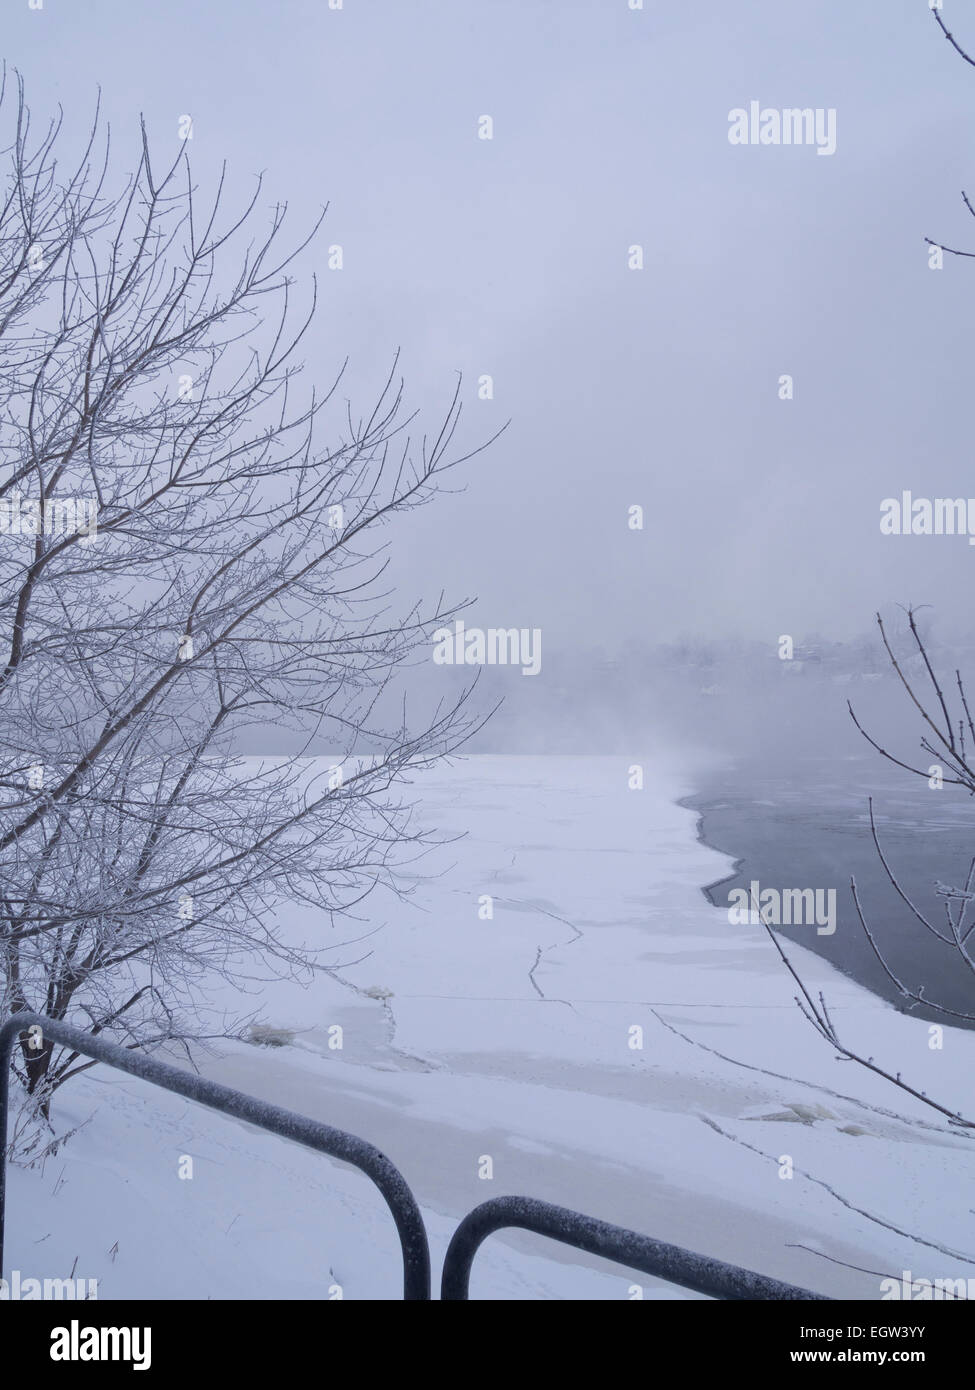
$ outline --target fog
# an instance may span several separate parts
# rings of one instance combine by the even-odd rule
[[[466,1265],[487,1232],[473,1296],[607,1299],[881,1297],[972,1280],[960,1195],[971,1192],[975,738],[975,554],[970,307],[975,298],[975,6],[937,0],[198,0],[19,0],[3,8],[7,198],[1,206],[0,593],[7,616],[0,807],[0,968],[19,1098],[10,1158],[13,1246],[81,1277],[110,1298],[387,1299],[425,1299],[445,1251],[443,1298],[468,1297]]]
[[[516,0],[347,0],[340,10],[316,3],[135,6],[124,0],[91,0],[83,6],[13,7],[5,17],[6,60],[21,71],[39,124],[61,103],[71,128],[87,121],[100,83],[118,168],[134,165],[140,112],[160,157],[177,153],[179,118],[191,114],[193,171],[205,192],[227,160],[229,197],[242,202],[263,170],[266,201],[288,200],[296,235],[329,203],[324,232],[296,267],[299,288],[318,272],[322,307],[304,355],[309,376],[325,382],[350,357],[344,391],[366,406],[399,346],[410,403],[432,421],[464,372],[463,442],[476,443],[510,420],[503,438],[464,468],[458,491],[410,519],[396,534],[396,581],[404,593],[477,597],[468,622],[542,630],[547,672],[598,647],[622,660],[637,647],[686,636],[775,643],[781,633],[845,639],[865,629],[878,606],[930,602],[945,633],[967,633],[973,551],[962,536],[882,536],[880,502],[907,489],[929,498],[970,493],[968,325],[975,268],[959,257],[932,271],[923,237],[975,248],[975,227],[960,198],[971,166],[975,82],[920,0],[893,0],[878,6],[704,0],[692,7]],[[836,152],[822,158],[814,146],[731,145],[728,113],[755,100],[765,107],[835,109]],[[327,247],[343,246],[342,271],[328,271]],[[631,506],[644,507],[643,530],[629,529]],[[781,376],[793,377],[794,399],[779,399]],[[627,268],[632,246],[642,247],[644,269]],[[493,118],[493,139],[478,138],[482,115]],[[493,378],[493,399],[478,398],[483,375]]]

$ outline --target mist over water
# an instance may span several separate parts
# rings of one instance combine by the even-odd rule
[[[811,666],[799,675],[784,671],[757,690],[710,698],[724,709],[707,723],[717,751],[711,762],[695,761],[697,792],[686,803],[699,813],[702,839],[738,860],[736,873],[706,889],[710,901],[726,911],[736,888],[754,895],[764,889],[835,890],[836,920],[823,932],[812,923],[777,927],[786,937],[814,951],[885,998],[923,1018],[943,1024],[946,1014],[905,998],[901,986],[962,1014],[971,1014],[971,979],[952,944],[934,939],[911,907],[945,933],[945,901],[938,884],[964,889],[975,852],[975,806],[964,788],[930,785],[937,760],[920,746],[922,734],[930,734],[895,673],[829,673]],[[870,746],[851,718],[848,700],[865,731],[891,755],[926,774],[922,777],[895,765]],[[927,699],[937,696],[914,664],[908,667],[913,687]],[[853,883],[877,950],[872,945],[855,908]],[[972,1026],[970,1019],[952,1017],[957,1026]],[[941,671],[947,688],[953,671]]]
[[[891,882],[872,837],[869,808],[890,871],[918,911],[942,926],[945,904],[935,885],[964,886],[975,849],[975,806],[963,788],[928,785],[934,758],[920,747],[921,734],[930,733],[892,667],[875,629],[848,643],[814,639],[797,644],[794,658],[782,660],[777,646],[745,642],[688,641],[608,655],[604,650],[569,663],[557,655],[544,668],[546,680],[523,679],[511,669],[483,668],[474,698],[488,708],[495,699],[503,702],[466,749],[471,752],[602,754],[619,757],[621,780],[631,765],[666,757],[695,789],[686,803],[700,815],[704,842],[738,860],[737,872],[716,884],[700,885],[714,905],[726,911],[735,888],[835,892],[836,920],[827,932],[810,923],[779,927],[785,937],[818,953],[884,998],[929,1020],[944,1022],[944,1014],[905,999],[894,979],[962,1014],[970,1012],[971,984],[955,950],[926,931]],[[887,613],[888,631],[903,672],[923,702],[937,696],[899,613]],[[937,677],[947,692],[955,689],[955,668],[975,674],[975,648],[964,642],[940,642],[930,627],[927,636]],[[857,917],[850,880],[855,880],[866,921],[887,963],[882,965]],[[924,772],[920,777],[884,758],[855,726],[850,705],[867,734],[896,758]],[[458,690],[472,672],[457,667],[449,673]]]

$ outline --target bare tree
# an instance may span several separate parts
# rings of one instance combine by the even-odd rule
[[[402,890],[395,868],[425,842],[401,789],[409,774],[458,747],[477,724],[464,693],[412,725],[398,682],[455,607],[398,607],[383,584],[389,523],[432,498],[442,475],[468,455],[453,453],[461,384],[432,434],[420,433],[405,409],[396,360],[371,409],[360,415],[336,396],[342,371],[323,393],[304,385],[297,353],[315,311],[315,288],[296,319],[291,266],[312,238],[282,252],[283,206],[255,233],[261,186],[238,214],[223,218],[224,178],[203,207],[184,152],[158,173],[143,127],[135,173],[110,193],[110,146],[95,121],[79,161],[64,175],[56,154],[66,137],[59,118],[35,137],[19,80],[14,93],[4,77],[1,110],[12,116],[0,210],[0,853],[0,940],[5,1015],[31,1009],[140,1048],[195,1036],[197,988],[214,970],[236,981],[325,962],[337,931],[378,884]],[[52,1092],[93,1063],[23,1033],[18,1065],[28,1092],[46,1117]],[[234,755],[247,731],[275,727],[336,752],[330,768],[299,755],[251,762]],[[322,928],[301,944],[280,927],[282,904],[311,904]]]
[[[932,14],[943,35],[957,54],[969,65],[975,67],[975,61],[959,43],[955,37],[948,29],[943,19],[939,8],[932,6]],[[924,237],[927,244],[954,256],[969,258],[975,257],[975,252],[956,249],[947,246],[942,242],[935,242],[930,238]],[[962,199],[969,214],[975,217],[975,210],[966,192],[962,191]]]
[[[938,678],[925,640],[917,626],[917,609],[909,608],[906,615],[917,662],[931,697],[926,699],[915,678],[906,671],[907,661],[896,655],[880,613],[876,619],[887,658],[926,729],[919,742],[922,750],[937,760],[941,784],[961,786],[975,796],[975,731],[963,678],[958,670],[954,671],[957,697],[948,696]],[[915,990],[904,983],[887,958],[879,932],[868,920],[854,876],[850,885],[858,921],[883,972],[909,1008],[921,1005],[951,1020],[975,1024],[975,860],[969,864],[962,887],[937,882],[936,891],[943,901],[946,919],[942,924],[920,909],[902,887],[880,842],[871,797],[868,811],[874,846],[889,882],[922,928],[953,951],[963,972],[972,977],[973,1010],[958,1010],[928,995],[923,985]],[[839,1033],[821,991],[814,999],[789,954],[754,900],[754,910],[798,987],[797,1005],[815,1029],[843,1058],[854,1061],[886,1079],[967,1130],[975,1130],[975,1119],[968,1119],[941,1100],[929,1096],[894,1069],[845,1044]],[[859,732],[876,751],[893,764],[930,782],[933,767],[919,768],[886,750],[864,729],[849,701],[848,710]]]

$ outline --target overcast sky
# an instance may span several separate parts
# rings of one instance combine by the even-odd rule
[[[347,0],[335,11],[323,0],[45,0],[41,11],[6,0],[3,48],[39,118],[59,104],[80,128],[101,86],[120,171],[134,165],[137,116],[145,112],[157,151],[176,153],[180,116],[192,115],[194,172],[205,188],[226,158],[237,199],[266,170],[268,200],[287,198],[299,230],[327,200],[327,227],[303,269],[322,271],[323,311],[304,358],[322,382],[351,354],[350,387],[363,405],[399,345],[411,401],[434,416],[465,372],[465,437],[473,443],[511,417],[508,434],[468,468],[468,490],[408,519],[398,580],[418,594],[479,595],[474,623],[542,627],[547,643],[616,646],[686,633],[767,638],[816,630],[838,638],[865,627],[878,604],[933,602],[943,633],[970,631],[975,553],[962,537],[882,537],[879,504],[888,495],[975,496],[972,456],[974,262],[947,257],[943,271],[930,270],[924,235],[975,251],[975,222],[963,208],[961,189],[975,193],[975,71],[950,50],[923,0],[701,0],[629,10],[628,0]],[[836,150],[729,144],[729,111],[750,105],[836,109]],[[945,0],[944,20],[975,53],[975,7]],[[345,268],[328,272],[324,248],[341,243]],[[627,529],[627,507],[646,509],[644,531]],[[494,377],[494,401],[477,400],[480,374]],[[627,269],[628,247],[643,245],[645,269]],[[779,377],[793,375],[795,400],[779,400]],[[494,139],[478,139],[480,116],[493,117]]]

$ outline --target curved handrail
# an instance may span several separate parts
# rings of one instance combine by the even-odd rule
[[[453,1235],[444,1260],[441,1299],[453,1301],[468,1300],[471,1262],[485,1238],[500,1229],[517,1226],[715,1298],[730,1300],[805,1300],[830,1301],[828,1297],[731,1265],[540,1200],[516,1196],[502,1196],[485,1202],[466,1215]]]
[[[0,1269],[2,1273],[6,1183],[6,1161],[10,1063],[14,1040],[33,1026],[40,1027],[43,1038],[70,1047],[73,1051],[247,1122],[357,1167],[373,1181],[387,1202],[399,1233],[404,1265],[404,1298],[408,1300],[430,1300],[430,1257],[427,1237],[420,1210],[402,1174],[380,1150],[358,1137],[171,1066],[139,1052],[122,1047],[41,1015],[22,1011],[12,1016],[0,1029]]]

